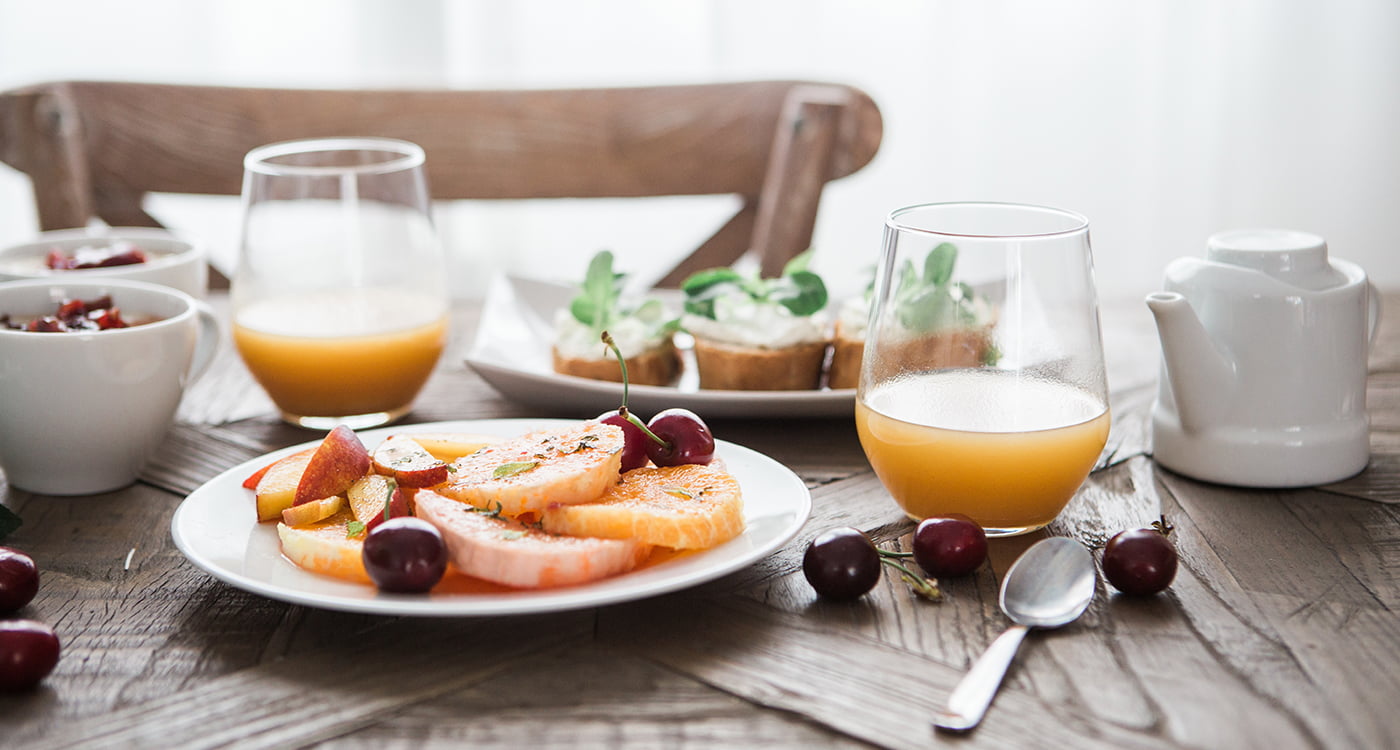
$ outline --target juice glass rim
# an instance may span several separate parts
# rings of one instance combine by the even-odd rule
[[[380,137],[336,137],[301,139],[277,142],[257,147],[247,152],[243,164],[247,171],[269,176],[301,176],[316,177],[353,174],[384,174],[421,167],[425,162],[425,150],[417,144],[404,140]],[[377,152],[386,155],[384,159],[365,164],[311,165],[280,163],[271,160],[291,155],[324,152],[346,152],[350,151]]]
[[[887,216],[885,225],[892,230],[944,237],[959,238],[1003,239],[1064,237],[1087,232],[1089,225],[1087,217],[1076,212],[1042,205],[1024,203],[984,201],[955,201],[923,203],[895,209]],[[932,214],[970,209],[990,213],[996,212],[1017,213],[1025,215],[1041,214],[1046,218],[1055,218],[1068,223],[1063,225],[1039,231],[994,232],[942,229],[911,223],[905,218],[911,214]]]

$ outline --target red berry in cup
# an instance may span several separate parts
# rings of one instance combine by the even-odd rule
[[[1126,595],[1153,595],[1166,589],[1173,581],[1178,566],[1178,554],[1168,536],[1172,529],[1164,517],[1149,528],[1141,528],[1124,531],[1111,538],[1105,547],[1102,561],[1105,576],[1110,584]]]
[[[39,586],[39,576],[37,567],[31,557],[21,551],[5,547],[0,547],[0,614],[16,611],[28,604],[36,594]]]
[[[60,647],[58,638],[49,626],[31,620],[0,621],[0,692],[20,691],[32,688],[45,678],[53,669],[59,659]]]
[[[983,529],[969,518],[959,515],[950,515],[943,517],[929,517],[919,523],[914,534],[912,547],[915,561],[929,574],[938,578],[963,576],[979,568],[987,557],[987,540]]]
[[[426,521],[415,517],[396,517],[382,523],[369,532],[363,544],[362,558],[366,572],[380,590],[398,593],[421,593],[430,590],[444,575],[448,557],[445,543],[439,531]]]
[[[658,413],[648,423],[648,429],[664,442],[649,441],[647,451],[651,460],[659,466],[675,466],[689,464],[709,464],[714,457],[715,441],[708,427],[698,415],[684,408],[671,408]]]
[[[855,528],[843,527],[824,532],[809,543],[803,559],[803,570],[805,577],[819,595],[832,600],[853,600],[870,591],[878,581],[881,574],[882,564],[877,549],[867,536]]]

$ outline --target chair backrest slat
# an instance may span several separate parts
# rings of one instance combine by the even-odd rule
[[[300,138],[373,135],[414,141],[426,149],[430,189],[436,199],[501,199],[738,194],[746,200],[740,217],[712,238],[705,256],[722,259],[752,248],[763,256],[766,270],[806,248],[823,184],[860,169],[873,158],[883,134],[879,111],[867,94],[846,85],[782,81],[563,90],[305,90],[72,81],[0,93],[0,159],[31,176],[43,229],[79,226],[95,215],[110,224],[155,223],[140,207],[147,192],[236,195],[240,191],[243,156],[257,145]]]

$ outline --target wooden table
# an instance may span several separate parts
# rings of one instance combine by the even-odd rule
[[[997,608],[998,581],[1016,555],[1039,536],[993,542],[990,564],[968,578],[946,580],[943,603],[920,601],[891,576],[854,604],[818,601],[800,573],[807,540],[834,526],[857,525],[887,548],[908,548],[911,530],[867,466],[850,419],[711,421],[718,436],[765,452],[798,472],[812,490],[814,513],[797,540],[746,570],[687,591],[593,610],[482,619],[387,618],[310,609],[261,598],[214,580],[182,558],[169,537],[171,515],[185,495],[230,465],[316,436],[280,424],[229,349],[186,398],[179,423],[141,483],[97,497],[55,498],[7,488],[0,497],[25,523],[6,543],[30,552],[42,566],[42,591],[20,614],[54,626],[64,651],[56,670],[36,692],[0,696],[0,747],[405,746],[441,745],[661,747],[682,746],[1098,747],[1326,748],[1400,747],[1400,522],[1394,502],[1400,499],[1400,326],[1386,326],[1374,352],[1370,394],[1374,455],[1369,471],[1344,483],[1300,491],[1247,491],[1197,483],[1156,467],[1144,449],[1157,352],[1149,318],[1137,305],[1104,313],[1115,419],[1109,447],[1094,474],[1049,532],[1100,547],[1114,532],[1168,515],[1175,525],[1182,566],[1169,592],[1146,600],[1117,596],[1105,585],[1083,619],[1059,631],[1032,634],[982,726],[966,736],[937,733],[928,719],[982,649],[1008,624]],[[502,399],[461,363],[476,311],[460,308],[452,348],[409,421],[551,416]],[[1389,320],[1400,319],[1400,294],[1386,298]]]

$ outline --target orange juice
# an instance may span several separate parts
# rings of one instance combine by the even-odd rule
[[[1024,378],[992,370],[956,370],[922,374],[882,383],[863,395],[856,405],[857,431],[866,454],[885,487],[912,519],[957,512],[969,516],[994,535],[1018,533],[1046,525],[1065,507],[1092,468],[1107,439],[1110,423],[1107,406],[1097,397],[1067,385]]]
[[[447,317],[443,301],[402,292],[367,289],[352,289],[332,294],[285,296],[255,301],[234,312],[233,340],[250,371],[281,410],[297,417],[341,417],[382,413],[399,414],[406,410],[431,373],[445,345],[447,336]]]

